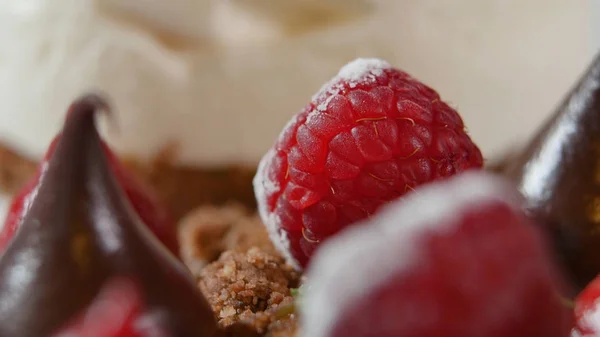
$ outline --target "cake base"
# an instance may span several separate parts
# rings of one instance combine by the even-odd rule
[[[236,166],[223,167],[214,169],[208,169],[171,165],[167,163],[156,162],[152,165],[148,166],[141,165],[132,161],[126,161],[127,166],[139,177],[154,187],[167,205],[175,218],[180,219],[196,207],[206,204],[220,205],[229,202],[234,201],[252,209],[256,208],[252,182],[256,169],[248,167]]]
[[[200,289],[204,294],[213,310],[219,326],[229,332],[228,337],[292,337],[297,336],[299,318],[295,311],[295,300],[292,289],[298,288],[301,282],[301,274],[288,265],[270,242],[264,225],[255,213],[239,205],[232,204],[220,207],[210,206],[203,206],[191,212],[180,222],[179,231],[182,259],[197,280]]]
[[[175,220],[179,220],[190,211],[203,204],[211,204],[218,205],[228,202],[233,201],[255,210],[255,202],[252,183],[256,168],[245,166],[230,166],[211,169],[174,165],[165,153],[160,153],[151,163],[145,164],[125,157],[124,162],[134,173],[138,177],[155,188],[161,198],[169,208]],[[38,164],[37,162],[21,155],[8,146],[0,144],[0,193],[5,195],[12,196],[35,174]]]

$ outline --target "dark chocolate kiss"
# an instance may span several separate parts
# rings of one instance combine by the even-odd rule
[[[554,115],[546,124],[519,158],[506,168],[506,174],[516,182],[528,201],[527,208],[536,219],[549,230],[560,255],[577,285],[583,287],[600,272],[600,57],[598,57],[575,88],[569,94]]]
[[[116,277],[127,277],[136,283],[143,302],[142,316],[152,320],[172,337],[211,337],[217,335],[217,327],[211,309],[182,265],[155,239],[132,209],[112,173],[95,125],[95,111],[104,105],[97,96],[86,96],[75,103],[65,123],[61,138],[52,157],[43,171],[39,184],[16,235],[0,258],[0,336],[38,337],[51,335],[74,319],[77,315],[87,308],[107,282]]]

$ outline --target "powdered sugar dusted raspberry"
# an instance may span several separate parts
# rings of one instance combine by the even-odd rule
[[[365,221],[368,225],[351,227],[321,246],[314,258],[308,272],[307,290],[303,299],[301,308],[304,319],[303,336],[309,337],[325,337],[329,335],[338,317],[357,300],[367,293],[370,289],[386,282],[389,278],[419,262],[420,250],[417,246],[418,238],[426,232],[434,231],[443,232],[452,231],[462,213],[467,210],[473,210],[485,203],[499,201],[517,209],[521,203],[521,197],[516,191],[499,178],[483,172],[468,172],[446,181],[439,182],[422,188],[408,198],[394,202],[382,209],[375,217]]]
[[[383,60],[374,58],[359,58],[343,66],[336,76],[323,86],[313,98],[313,102],[319,99],[318,98],[327,93],[334,95],[338,93],[343,87],[342,83],[346,83],[349,88],[354,88],[360,83],[375,81],[378,76],[382,75],[384,70],[391,68],[391,65],[387,62]],[[323,110],[327,107],[327,103],[323,103],[316,109]]]
[[[420,186],[468,170],[481,168],[483,164],[482,154],[466,133],[463,121],[458,113],[442,101],[438,93],[400,69],[393,68],[384,61],[359,59],[344,67],[334,79],[325,85],[312,101],[286,125],[273,147],[263,159],[255,180],[255,191],[262,219],[269,229],[276,246],[287,256],[294,256],[290,261],[295,265],[306,266],[318,245],[344,228],[375,213],[381,205],[401,197]],[[286,234],[285,243],[278,243],[282,232]]]
[[[342,67],[338,74],[337,78],[351,83],[361,81],[363,77],[369,74],[373,74],[375,76],[379,76],[382,72],[383,69],[390,68],[390,64],[385,61],[378,59],[373,58],[367,59],[360,58],[353,61]]]
[[[278,250],[295,269],[301,269],[300,265],[294,257],[292,256],[290,248],[290,242],[286,232],[280,230],[281,226],[277,216],[268,210],[268,205],[265,203],[258,203],[258,211],[262,219],[269,219],[269,221],[264,221],[268,233],[273,244]],[[257,173],[253,180],[254,189],[256,196],[259,200],[265,198],[270,190],[277,190],[279,182],[273,179],[269,179],[269,175],[265,171],[268,165],[276,154],[276,150],[270,149],[260,162],[258,166]],[[293,123],[296,119],[292,119],[289,124]]]

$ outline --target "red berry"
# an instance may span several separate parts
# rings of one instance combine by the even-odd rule
[[[440,336],[451,337],[567,337],[571,327],[571,310],[560,302],[560,295],[564,285],[543,240],[533,225],[519,210],[521,205],[518,193],[497,178],[480,173],[468,174],[424,187],[404,200],[393,203],[361,226],[350,229],[330,240],[317,253],[308,271],[306,288],[302,297],[303,337],[436,337]]]
[[[600,336],[600,276],[598,276],[579,294],[575,301],[575,327],[572,334],[572,337],[580,336],[587,337]]]
[[[317,245],[347,226],[374,213],[382,204],[395,199],[425,183],[450,176],[472,168],[481,168],[483,164],[481,152],[468,136],[461,118],[457,112],[441,100],[436,92],[400,70],[392,68],[384,61],[359,59],[349,64],[313,98],[312,102],[285,127],[275,145],[264,157],[255,180],[255,187],[260,213],[275,243],[294,265],[305,266]]]
[[[132,206],[145,224],[170,251],[176,255],[180,255],[176,233],[176,226],[165,206],[159,201],[154,191],[148,186],[144,184],[131,174],[114,154],[107,145],[104,145],[106,153],[117,178],[126,194]],[[13,199],[10,205],[0,236],[0,250],[2,250],[11,239],[18,227],[23,213],[27,204],[27,200],[35,190],[39,177],[52,154],[56,145],[60,138],[59,134],[51,143],[44,157],[41,162],[36,175],[32,180],[21,189]]]
[[[97,297],[84,312],[66,327],[62,329],[52,337],[67,337],[71,336],[86,337],[145,337],[152,336],[169,337],[165,334],[162,334],[160,330],[155,324],[148,326],[152,321],[147,319],[143,321],[142,308],[143,303],[140,295],[137,291],[135,282],[125,279],[115,279],[106,284]]]

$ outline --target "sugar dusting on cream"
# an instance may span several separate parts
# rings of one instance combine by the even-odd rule
[[[371,289],[385,282],[389,277],[409,268],[417,263],[420,257],[420,247],[417,246],[418,238],[430,231],[444,232],[452,230],[457,224],[458,216],[466,210],[478,207],[483,203],[499,201],[518,209],[521,204],[521,196],[500,178],[484,172],[467,172],[448,180],[425,186],[401,200],[396,201],[385,207],[374,217],[363,222],[363,226],[353,226],[323,244],[313,258],[311,266],[307,273],[307,289],[301,303],[301,312],[303,319],[301,337],[327,337],[334,327],[338,317],[344,313],[344,309],[352,307],[352,303],[362,297]]]

